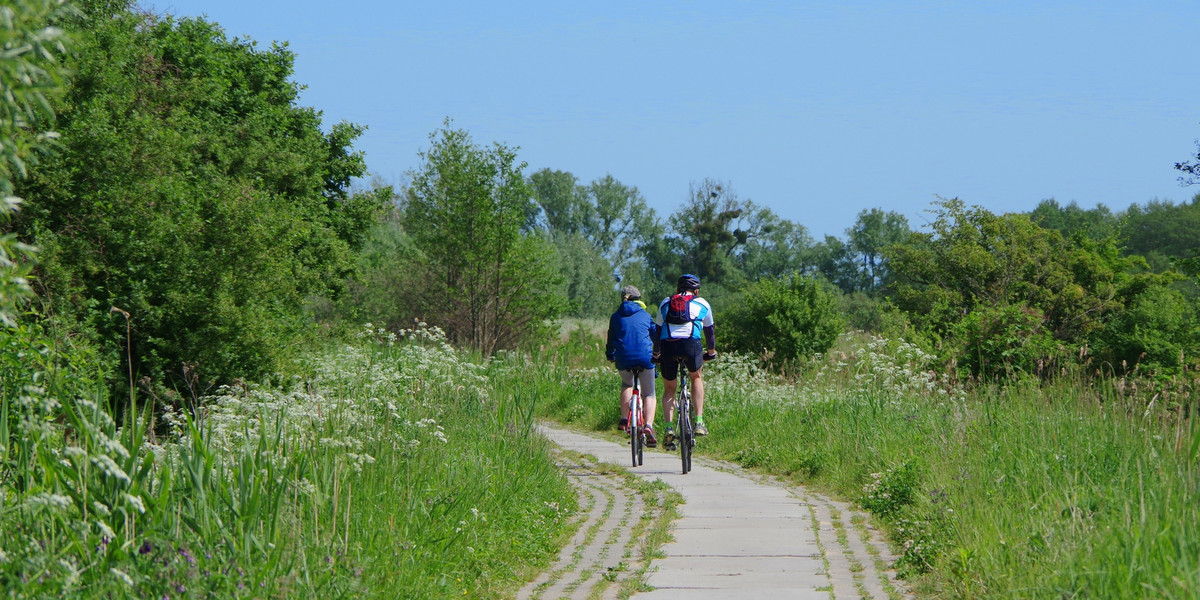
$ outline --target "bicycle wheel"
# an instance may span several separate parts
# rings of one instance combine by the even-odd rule
[[[633,394],[631,398],[628,425],[628,429],[630,436],[630,440],[632,464],[635,467],[641,465],[642,455],[642,446],[643,438],[641,406],[639,395],[635,386]]]
[[[682,466],[682,474],[688,474],[691,469],[691,456],[692,446],[690,442],[691,436],[690,403],[690,397],[686,389],[684,389],[676,408],[678,416],[678,433],[679,437],[678,444],[680,451]]]

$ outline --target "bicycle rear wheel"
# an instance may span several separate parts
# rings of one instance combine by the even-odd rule
[[[642,409],[639,395],[635,387],[630,403],[630,408],[628,424],[628,429],[630,436],[630,441],[632,466],[636,467],[642,464],[643,452],[643,442]]]

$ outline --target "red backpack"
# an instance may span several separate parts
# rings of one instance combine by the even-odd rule
[[[690,313],[690,303],[696,297],[690,293],[678,293],[670,297],[668,305],[668,310],[665,319],[665,323],[678,325],[691,323],[693,320]]]

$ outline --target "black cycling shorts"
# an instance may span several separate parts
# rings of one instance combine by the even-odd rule
[[[694,338],[678,340],[663,340],[660,345],[660,363],[663,380],[674,381],[678,375],[676,357],[682,357],[689,372],[699,371],[703,365],[703,350],[701,340]]]

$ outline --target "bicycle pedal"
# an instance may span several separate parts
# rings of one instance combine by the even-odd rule
[[[677,445],[673,442],[668,442],[663,445],[664,450],[670,451],[674,451],[677,449]]]

